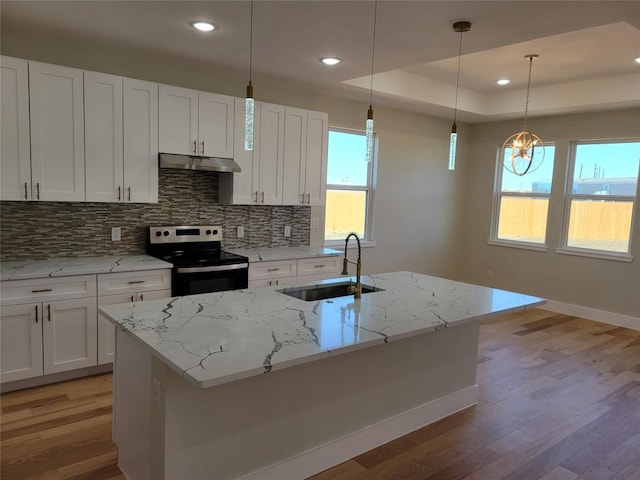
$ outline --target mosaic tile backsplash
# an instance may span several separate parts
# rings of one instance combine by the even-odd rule
[[[116,255],[146,253],[147,226],[172,225],[223,225],[223,249],[308,245],[310,237],[310,206],[246,206],[222,205],[218,203],[218,173],[174,170],[159,170],[159,204],[121,204],[42,202],[0,202],[0,260],[29,259],[41,259],[55,257]],[[111,241],[111,227],[122,227],[122,240],[118,242]],[[245,226],[245,238],[236,238],[236,226]],[[292,227],[291,237],[285,238],[283,234],[285,224]]]

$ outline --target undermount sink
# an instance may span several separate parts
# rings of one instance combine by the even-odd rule
[[[352,295],[354,291],[350,291],[350,287],[356,286],[352,281],[343,283],[324,285],[317,285],[302,287],[287,288],[275,291],[283,294],[306,301],[315,301]],[[383,289],[376,287],[362,284],[362,294],[383,291]]]

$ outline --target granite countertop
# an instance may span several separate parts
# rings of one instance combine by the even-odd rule
[[[128,255],[122,256],[53,258],[44,260],[21,260],[0,262],[0,280],[17,280],[103,273],[136,271],[173,268],[171,263],[146,255]]]
[[[364,294],[357,300],[352,296],[312,302],[307,302],[285,295],[270,287],[255,288],[99,307],[109,319],[131,334],[168,366],[198,387],[205,388],[332,356],[479,319],[492,314],[545,304],[541,298],[408,272],[395,272],[362,277],[363,284],[379,287],[385,290]],[[343,278],[317,282],[321,284],[345,282]]]
[[[325,256],[333,256],[342,254],[337,250],[321,247],[315,247],[306,245],[295,247],[276,247],[232,249],[228,252],[248,257],[250,262],[286,260],[309,258],[315,258]]]

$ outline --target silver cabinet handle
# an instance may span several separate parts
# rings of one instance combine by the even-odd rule
[[[48,321],[51,322],[51,311],[50,304],[47,304],[48,317]]]
[[[301,204],[304,204],[305,202],[305,195],[303,192],[301,195]]]
[[[37,194],[36,196],[39,201],[40,197],[40,186],[38,181],[36,184],[36,190]]]
[[[261,194],[262,198],[261,199],[261,203],[263,203],[264,205],[265,195],[264,190]]]
[[[27,182],[25,182],[24,185],[24,196],[25,200],[28,199]]]
[[[38,323],[38,305],[35,305],[35,315],[36,313],[35,323]]]
[[[144,301],[144,296],[141,292],[140,297],[140,301]]]
[[[257,205],[258,201],[258,191],[256,191],[254,195],[255,195],[255,202]]]
[[[279,268],[270,268],[266,271],[271,272],[279,271],[281,269]]]
[[[130,298],[131,302],[134,302],[134,295],[131,295]]]
[[[307,196],[307,204],[310,204],[310,193],[308,193]]]
[[[131,186],[129,186],[128,189],[128,200],[130,203],[131,199]]]
[[[196,154],[197,152],[197,141],[195,140],[193,140],[193,154]]]
[[[123,187],[119,186],[118,187],[117,200],[120,201],[121,199],[121,188]]]
[[[131,285],[134,284],[140,284],[145,283],[145,280],[139,280],[135,281],[130,281],[127,283]]]
[[[32,290],[32,293],[37,293],[50,292],[53,290],[49,288],[50,289],[40,289]]]
[[[323,264],[317,264],[316,263],[315,268],[323,268],[326,266]]]
[[[205,143],[203,140],[201,143],[201,152],[204,156],[205,150]]]

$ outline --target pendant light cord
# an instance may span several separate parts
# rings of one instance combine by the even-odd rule
[[[376,33],[377,13],[377,0],[374,0],[374,11],[373,34],[372,54],[371,67],[370,91],[370,109],[372,106],[372,96],[373,82],[374,68],[375,46]]]
[[[532,70],[533,57],[538,55],[528,55],[528,57],[530,61],[528,77],[528,82],[526,100],[525,108],[524,125],[523,130],[527,130],[528,116],[528,109],[530,93],[531,80]]]
[[[251,0],[250,7],[250,54],[249,75],[249,84],[251,84],[252,76],[252,50],[253,28],[253,10],[254,4],[253,0]]]
[[[463,32],[462,28],[460,31],[459,50],[457,70],[456,85],[455,105],[454,108],[454,116],[453,123],[456,124],[457,114],[458,95],[459,89],[459,84],[460,68],[461,62],[462,40]]]

